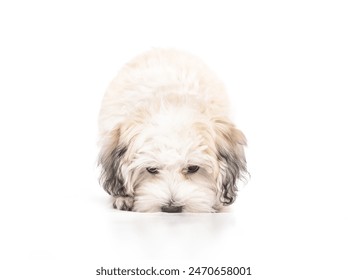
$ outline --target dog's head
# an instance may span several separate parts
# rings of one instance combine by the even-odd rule
[[[101,182],[105,190],[114,197],[125,196],[134,197],[133,211],[146,212],[218,212],[225,206],[234,202],[237,190],[237,182],[246,171],[246,163],[244,154],[245,136],[225,118],[207,114],[205,107],[193,108],[192,103],[188,106],[178,100],[166,102],[162,100],[155,108],[144,107],[138,108],[137,112],[115,127],[104,142],[100,155],[100,164],[102,169]]]

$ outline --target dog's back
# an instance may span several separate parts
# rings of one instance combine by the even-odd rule
[[[123,67],[119,73],[111,83],[108,88],[103,100],[100,112],[99,123],[100,133],[103,135],[112,129],[116,124],[120,122],[138,106],[154,98],[159,98],[163,95],[171,93],[178,95],[200,95],[200,99],[209,104],[210,109],[214,110],[214,106],[222,114],[228,114],[228,106],[226,93],[223,85],[211,70],[198,58],[190,54],[181,51],[170,49],[155,49],[138,56]]]

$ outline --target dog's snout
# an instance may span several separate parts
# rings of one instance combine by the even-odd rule
[[[162,206],[161,210],[163,211],[161,212],[174,213],[178,213],[182,212],[183,207],[181,206],[175,206],[169,205],[167,206]]]

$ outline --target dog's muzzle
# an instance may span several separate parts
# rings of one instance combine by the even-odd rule
[[[183,206],[177,206],[170,205],[166,206],[162,206],[161,210],[163,211],[161,212],[174,213],[178,213],[182,212]]]

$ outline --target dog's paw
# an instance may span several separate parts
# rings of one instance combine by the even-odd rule
[[[113,206],[115,209],[127,211],[131,211],[133,206],[134,200],[134,198],[130,196],[119,196],[114,198]]]

